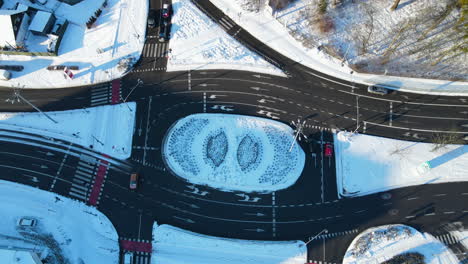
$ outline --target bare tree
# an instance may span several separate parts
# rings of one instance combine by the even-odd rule
[[[396,8],[397,10],[397,8],[399,4],[400,0],[395,0],[391,8],[390,8],[393,12]]]

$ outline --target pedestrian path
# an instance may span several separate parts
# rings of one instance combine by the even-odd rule
[[[83,154],[81,156],[76,169],[75,174],[72,180],[72,184],[70,189],[69,194],[72,198],[75,198],[83,201],[87,201],[90,193],[90,189],[94,176],[97,159],[93,157]]]
[[[143,48],[142,55],[143,58],[156,58],[167,57],[168,55],[168,50],[169,42],[164,42],[160,43],[146,43]]]
[[[336,264],[338,263],[324,261],[310,260],[305,264]]]
[[[121,79],[116,79],[111,82],[112,91],[111,100],[111,104],[117,104],[119,103],[121,98],[122,98],[121,93]]]
[[[152,252],[152,245],[151,241],[147,240],[139,239],[124,238],[120,238],[119,242],[120,244],[121,249],[125,251],[139,252],[150,253]]]

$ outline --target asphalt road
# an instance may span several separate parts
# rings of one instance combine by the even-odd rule
[[[338,199],[336,187],[335,159],[322,156],[323,143],[332,142],[332,129],[343,130],[414,141],[430,141],[435,133],[454,133],[460,136],[468,135],[468,97],[452,97],[412,94],[395,91],[386,96],[368,94],[366,87],[337,79],[309,69],[275,52],[236,25],[226,30],[244,44],[287,72],[288,78],[249,72],[226,70],[200,70],[181,72],[165,72],[168,44],[157,40],[158,27],[149,29],[142,57],[136,66],[121,82],[121,96],[137,103],[136,123],[131,160],[124,162],[111,159],[96,207],[113,221],[120,238],[150,241],[153,222],[166,223],[203,234],[244,239],[283,240],[298,239],[306,241],[325,228],[330,232],[308,243],[309,260],[341,263],[342,257],[351,240],[360,232],[371,226],[396,223],[406,224],[437,235],[444,234],[445,227],[456,223],[467,226],[468,196],[466,183],[451,183],[408,187],[352,199]],[[177,120],[193,113],[223,113],[248,115],[269,118],[291,125],[292,121],[307,120],[303,131],[315,145],[311,151],[308,141],[298,142],[306,153],[306,164],[304,170],[296,184],[287,189],[268,194],[258,193],[224,192],[204,186],[192,185],[173,175],[166,169],[161,154],[162,140],[168,128]],[[23,183],[88,203],[96,171],[105,157],[91,150],[68,143],[24,134],[13,131],[0,130],[0,157],[1,179]],[[77,89],[21,90],[22,96],[46,112],[111,104],[112,83],[105,83]],[[11,102],[12,89],[0,89],[0,111],[35,111],[25,102]],[[226,17],[206,0],[197,2],[216,21]],[[129,173],[141,169],[140,187],[136,192],[128,189]],[[151,8],[160,9],[161,1],[151,1]]]

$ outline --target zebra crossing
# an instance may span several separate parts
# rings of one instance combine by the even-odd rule
[[[75,174],[72,180],[72,184],[69,193],[70,196],[87,202],[90,192],[90,188],[92,187],[92,182],[94,177],[97,160],[93,157],[85,155],[81,155],[80,160],[79,160]]]
[[[234,27],[235,23],[228,17],[224,16],[226,17],[223,17],[218,21],[222,27],[226,29],[226,31],[229,30]]]
[[[436,238],[437,239],[446,245],[452,245],[458,243],[459,243],[460,239],[456,236],[449,233],[446,233],[446,234],[435,236]]]
[[[130,263],[135,264],[151,264],[151,255],[150,253],[142,252],[136,252],[134,253],[133,254],[133,261]]]
[[[105,83],[98,85],[91,88],[91,107],[96,106],[108,104],[111,102],[112,96],[112,88],[110,83]]]
[[[145,44],[142,53],[142,57],[151,58],[155,58],[166,57],[168,54],[168,42],[165,42],[161,43],[149,43]]]
[[[319,261],[313,260],[309,260],[308,263],[305,263],[308,264],[310,263],[311,264],[338,264],[333,262]]]

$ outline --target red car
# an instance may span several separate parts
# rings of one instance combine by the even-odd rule
[[[135,190],[137,188],[138,184],[138,178],[139,174],[135,172],[136,173],[132,173],[130,179],[130,183],[129,185],[130,189]]]
[[[324,151],[324,155],[327,157],[331,157],[333,154],[333,147],[331,143],[326,143],[325,146]]]
[[[170,14],[170,8],[169,4],[163,4],[162,11],[162,17],[165,18],[169,18]]]

